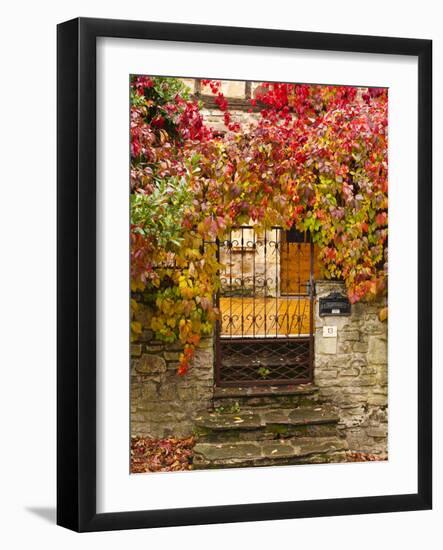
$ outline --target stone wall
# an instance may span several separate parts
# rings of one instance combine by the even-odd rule
[[[177,368],[181,345],[167,344],[154,340],[153,332],[145,328],[138,340],[131,345],[131,434],[157,438],[172,436],[185,437],[193,433],[195,413],[199,410],[206,409],[211,405],[213,394],[213,338],[203,338],[191,368],[185,376],[177,375]],[[145,312],[143,304],[139,304],[137,320],[145,324]]]
[[[230,105],[229,110],[232,123],[240,123],[243,127],[247,127],[249,123],[256,122],[260,117],[259,108],[254,108],[250,103],[250,99],[254,97],[256,90],[261,86],[261,82],[253,82],[221,80],[221,91],[228,100]],[[224,132],[227,130],[224,120],[224,113],[214,103],[214,94],[212,93],[209,85],[200,84],[199,80],[188,78],[181,79],[191,91],[193,93],[198,95],[203,104],[201,111],[206,124],[213,129],[220,132]]]
[[[226,132],[227,129],[224,120],[224,112],[220,111],[220,109],[208,107],[204,106],[201,111],[205,123],[211,128],[219,132]],[[255,122],[259,119],[259,114],[255,113],[249,113],[244,110],[234,106],[229,109],[232,124],[233,123],[237,123],[241,124],[242,128],[247,129],[249,125]],[[229,97],[227,97],[227,98],[229,102]]]
[[[383,305],[382,301],[369,303],[362,302],[351,305],[351,316],[319,316],[319,298],[335,291],[346,293],[342,282],[316,281],[315,327],[315,351],[314,382],[320,389],[321,397],[337,406],[339,410],[340,420],[339,428],[347,440],[351,450],[382,454],[387,453],[388,437],[388,409],[387,336],[387,322],[379,321],[378,312]],[[337,336],[332,338],[323,336],[323,326],[337,326]]]

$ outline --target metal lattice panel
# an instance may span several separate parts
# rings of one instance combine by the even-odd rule
[[[221,339],[220,344],[221,357],[220,384],[235,383],[257,383],[261,384],[290,383],[301,383],[311,381],[310,354],[310,338],[284,339],[251,339]]]

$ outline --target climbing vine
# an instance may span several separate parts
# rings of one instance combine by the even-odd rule
[[[219,287],[216,243],[232,226],[250,222],[259,227],[274,225],[308,231],[317,244],[324,277],[344,279],[351,302],[373,298],[385,290],[387,275],[387,91],[383,89],[361,89],[352,87],[263,83],[256,91],[250,107],[261,110],[254,121],[242,124],[233,121],[219,81],[203,81],[214,95],[218,107],[224,112],[225,134],[215,133],[203,123],[200,103],[178,79],[136,76],[131,79],[131,267],[132,291],[143,294],[148,307],[149,324],[158,339],[171,343],[179,341],[183,347],[177,372],[186,374],[201,336],[210,335],[218,313],[213,304],[213,295]],[[135,319],[131,326],[135,335],[142,329]]]

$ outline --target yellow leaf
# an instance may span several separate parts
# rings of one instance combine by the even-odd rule
[[[140,281],[131,280],[131,290],[134,292],[138,291],[143,291],[145,287],[143,283]]]
[[[133,321],[132,323],[131,321],[131,329],[134,333],[139,334],[142,332],[142,326],[140,322]]]
[[[379,311],[379,318],[382,322],[386,320],[387,320],[388,316],[388,309],[389,308],[385,307]]]

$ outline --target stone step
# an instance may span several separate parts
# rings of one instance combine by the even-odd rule
[[[301,384],[299,385],[264,386],[254,386],[216,387],[214,393],[214,409],[228,412],[239,408],[264,407],[269,408],[296,407],[312,405],[318,402],[318,388],[312,384]]]
[[[345,440],[335,437],[302,438],[304,437],[272,441],[250,441],[226,443],[197,443],[194,448],[193,469],[222,468],[287,465],[294,464],[310,464],[321,463],[344,462],[348,446]]]
[[[319,406],[285,409],[261,409],[254,408],[247,410],[243,410],[238,413],[226,413],[203,411],[198,414],[195,419],[195,432],[199,442],[224,442],[269,440],[296,437],[312,437],[333,436],[337,435],[337,425],[339,418],[333,409],[327,406]]]

